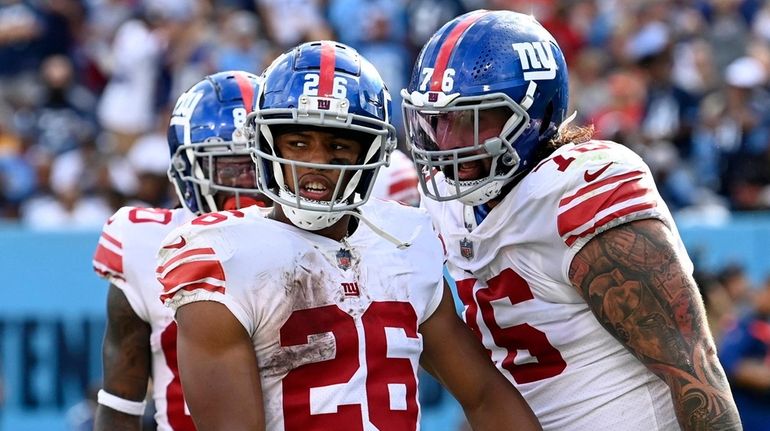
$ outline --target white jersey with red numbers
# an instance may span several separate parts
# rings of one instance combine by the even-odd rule
[[[185,209],[164,209],[125,207],[117,211],[105,224],[93,259],[94,270],[102,277],[121,289],[136,314],[151,326],[150,340],[152,355],[153,393],[156,410],[155,417],[159,431],[186,431],[195,429],[184,403],[177,367],[176,350],[176,325],[173,319],[173,314],[158,298],[162,288],[155,275],[157,251],[164,237],[175,228],[194,218],[194,214]]]
[[[434,312],[442,296],[442,247],[424,210],[376,200],[362,206],[362,214],[378,226],[403,241],[417,234],[412,246],[400,251],[361,222],[350,237],[340,242],[273,220],[260,218],[253,209],[215,213],[197,219],[169,235],[159,253],[158,276],[164,286],[163,300],[174,309],[196,301],[216,301],[224,304],[250,334],[259,365],[267,427],[270,431],[336,430],[342,427],[366,430],[418,430],[420,413],[417,395],[417,370],[423,342],[417,327]]]
[[[418,189],[419,180],[417,171],[411,159],[401,151],[396,150],[391,153],[390,164],[386,167],[380,169],[372,190],[372,196],[384,200],[394,200],[407,205],[416,206],[419,204],[420,196]]]
[[[682,260],[693,269],[669,212],[659,195],[648,168],[636,154],[619,144],[603,141],[561,147],[524,177],[477,227],[472,209],[456,201],[437,202],[425,197],[421,202],[429,211],[444,241],[448,271],[456,281],[458,293],[465,307],[463,316],[470,328],[479,336],[498,368],[522,393],[546,430],[666,431],[679,429],[668,386],[650,371],[602,327],[582,297],[570,283],[568,272],[573,257],[594,235],[621,224],[648,218],[662,219],[678,240]]]

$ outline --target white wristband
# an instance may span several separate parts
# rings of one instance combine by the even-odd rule
[[[126,414],[138,416],[143,415],[146,405],[146,401],[141,402],[128,400],[121,398],[107,392],[100,388],[97,395],[97,400],[99,404],[109,407],[115,410]]]

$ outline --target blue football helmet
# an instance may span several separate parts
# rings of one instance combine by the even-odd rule
[[[219,192],[234,197],[236,208],[248,203],[259,203],[255,199],[259,192],[256,186],[256,171],[251,158],[245,126],[247,118],[256,108],[260,89],[260,78],[252,74],[239,71],[229,71],[209,75],[180,96],[173,110],[168,131],[168,140],[171,156],[171,163],[168,174],[182,204],[194,213],[199,214],[231,208],[218,208],[215,194]],[[236,179],[245,177],[247,181],[250,175],[254,180],[247,187]]]
[[[390,123],[391,97],[377,70],[353,48],[334,41],[316,41],[302,44],[278,57],[263,74],[263,91],[259,108],[253,115],[254,158],[259,170],[259,189],[268,197],[282,206],[284,212],[294,225],[309,230],[318,230],[332,225],[342,217],[344,211],[350,211],[360,206],[368,200],[379,168],[387,163],[396,144],[394,127]],[[351,165],[311,163],[291,160],[281,156],[275,145],[275,136],[287,128],[321,130],[332,127],[333,132],[346,136],[355,136],[362,148],[358,163]],[[294,184],[298,184],[297,167],[341,171],[330,201],[310,200],[290,190],[285,180],[285,175],[293,175]]]
[[[428,197],[440,201],[456,199],[467,205],[480,205],[500,195],[503,187],[530,170],[537,161],[538,151],[555,136],[567,113],[568,103],[568,72],[562,52],[553,37],[533,17],[515,12],[477,10],[455,18],[437,31],[420,52],[407,89],[402,90],[406,135],[414,161],[424,174],[420,176],[422,189]],[[440,187],[435,173],[440,170],[447,187]]]

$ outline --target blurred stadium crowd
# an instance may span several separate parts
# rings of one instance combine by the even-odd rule
[[[378,67],[394,95],[394,108],[399,106],[398,92],[405,84],[419,47],[438,27],[456,15],[473,8],[510,9],[532,13],[556,36],[570,64],[572,104],[581,123],[595,123],[596,137],[616,140],[638,151],[651,166],[665,199],[674,211],[722,216],[732,210],[770,209],[770,104],[768,78],[770,71],[770,2],[759,0],[643,0],[631,2],[616,0],[151,0],[0,0],[0,219],[16,219],[33,228],[96,227],[117,208],[128,202],[154,206],[173,204],[164,175],[167,164],[164,136],[171,101],[204,75],[220,70],[239,69],[258,72],[281,51],[304,40],[333,38],[357,48]]]
[[[122,205],[167,206],[175,204],[166,177],[168,154],[165,136],[170,106],[179,94],[206,74],[221,70],[240,69],[258,73],[280,52],[305,40],[335,39],[353,46],[374,63],[393,92],[395,121],[400,122],[400,89],[405,86],[419,48],[436,29],[456,15],[475,8],[510,9],[533,14],[555,35],[570,65],[571,103],[581,124],[594,123],[597,138],[615,140],[632,148],[650,164],[661,192],[674,213],[723,218],[732,211],[770,210],[770,0],[149,0],[0,0],[0,220],[20,221],[25,226],[39,229],[80,227],[96,229]],[[728,327],[739,313],[754,307],[741,267],[727,267],[718,275],[703,274],[701,282],[716,328]]]

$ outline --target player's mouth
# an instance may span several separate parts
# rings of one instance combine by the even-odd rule
[[[471,161],[458,164],[457,179],[460,181],[470,181],[478,179],[484,174],[484,165],[480,159],[476,161]]]
[[[331,201],[334,190],[334,186],[332,182],[324,176],[318,175],[305,175],[300,180],[299,195],[307,199],[318,201]]]

